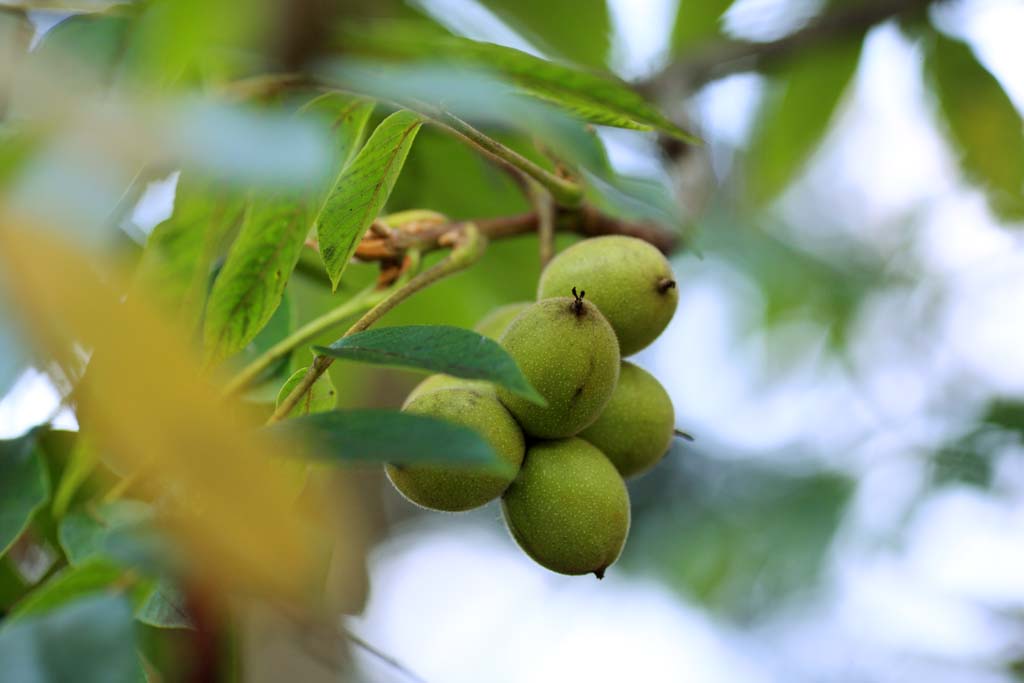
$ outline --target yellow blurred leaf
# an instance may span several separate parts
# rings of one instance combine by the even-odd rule
[[[179,503],[168,522],[200,582],[216,595],[240,590],[287,598],[308,595],[323,574],[324,537],[336,538],[337,531],[317,527],[339,517],[296,511],[294,488],[282,474],[280,459],[296,454],[278,452],[280,446],[264,439],[233,405],[220,401],[220,391],[205,380],[180,331],[161,319],[136,296],[121,302],[119,292],[127,291],[76,246],[46,230],[10,226],[10,221],[0,221],[0,277],[21,313],[28,332],[43,351],[68,362],[73,343],[93,351],[89,367],[75,394],[80,416],[98,445],[127,471],[143,471]]]

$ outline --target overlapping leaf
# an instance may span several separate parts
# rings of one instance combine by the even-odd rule
[[[605,0],[482,0],[482,4],[494,12],[524,37],[550,54],[567,58],[575,63],[598,68],[603,68],[610,52],[612,30],[610,14]],[[573,30],[566,30],[569,25]]]
[[[436,464],[501,468],[502,464],[489,444],[475,431],[461,425],[427,416],[386,410],[353,410],[316,413],[293,418],[275,425],[269,431],[289,438],[304,437],[313,445],[313,453],[324,459],[342,462],[415,464]]]
[[[415,325],[372,329],[345,337],[326,347],[316,347],[317,352],[329,356],[383,365],[406,367],[464,378],[488,380],[539,404],[543,404],[544,400],[523,374],[512,357],[495,341],[474,331],[452,326],[436,325]]]

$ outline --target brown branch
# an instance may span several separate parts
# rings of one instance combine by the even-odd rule
[[[416,223],[405,225],[382,236],[369,230],[355,250],[355,257],[362,261],[386,261],[398,258],[408,249],[414,248],[425,253],[445,246],[440,241],[443,235],[462,231],[467,224],[474,224],[489,241],[537,233],[541,223],[536,211],[507,216],[441,223]],[[590,205],[577,208],[557,208],[554,227],[557,231],[574,233],[589,237],[616,234],[636,237],[652,244],[665,253],[669,253],[679,246],[680,236],[652,224],[621,219],[605,214]]]
[[[653,77],[636,84],[637,89],[648,97],[657,97],[659,93],[678,91],[681,86],[684,92],[691,92],[708,82],[734,73],[762,68],[785,59],[806,48],[844,37],[862,34],[875,25],[890,19],[922,14],[934,0],[873,0],[869,2],[862,2],[825,14],[797,31],[774,41],[760,43],[727,40],[715,43],[697,51],[689,57],[669,65]]]

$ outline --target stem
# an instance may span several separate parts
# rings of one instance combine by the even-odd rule
[[[388,289],[379,289],[374,285],[361,291],[332,310],[309,322],[270,348],[240,371],[225,388],[224,395],[234,395],[249,387],[258,377],[278,359],[356,314],[371,309],[382,301],[391,293],[405,285],[410,279],[410,274],[418,270],[419,262],[418,252],[410,251],[413,262],[406,274]]]
[[[441,279],[470,266],[480,258],[486,246],[486,240],[474,225],[467,223],[461,232],[450,232],[455,243],[451,253],[444,259],[391,292],[346,331],[342,338],[365,330],[377,322],[384,315],[410,296]],[[334,361],[333,357],[317,355],[303,379],[278,407],[266,424],[273,424],[285,418],[302,399],[305,394]]]
[[[427,109],[426,113],[434,122],[482,151],[495,160],[511,166],[527,175],[544,187],[559,204],[572,207],[580,204],[583,196],[582,187],[578,184],[554,175],[518,153],[483,133],[468,123],[448,112],[441,111],[418,104],[417,108]]]
[[[555,207],[550,194],[545,189],[534,182],[529,182],[528,187],[528,194],[537,216],[537,229],[539,244],[539,256],[541,267],[545,267],[554,255]]]

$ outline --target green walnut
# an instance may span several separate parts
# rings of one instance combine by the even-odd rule
[[[630,502],[624,482],[611,462],[594,446],[578,438],[537,443],[528,450],[520,473],[501,499],[504,517],[513,538],[532,559],[552,571],[572,575],[592,573],[602,579],[606,569],[620,556],[630,525]]]
[[[623,477],[633,476],[649,469],[661,459],[670,447],[674,434],[674,409],[668,393],[655,377],[632,363],[622,362],[618,383],[608,403],[599,418],[579,435],[604,453]]]
[[[473,390],[481,393],[494,394],[494,385],[486,380],[471,380],[444,374],[435,374],[427,377],[414,387],[407,396],[403,405],[403,409],[417,398],[425,394],[442,389],[461,388]]]
[[[547,402],[546,406],[537,405],[501,387],[496,388],[498,397],[515,417],[526,433],[539,438],[561,438],[574,435],[595,421],[610,397],[618,378],[620,362],[618,345],[614,331],[595,306],[584,299],[584,292],[573,297],[550,298],[533,304],[514,319],[499,341],[516,362],[526,377]]]
[[[500,338],[510,324],[518,315],[531,306],[533,302],[516,302],[514,303],[506,304],[494,309],[480,320],[474,327],[475,331],[483,335],[496,340]]]
[[[480,506],[501,495],[515,477],[524,458],[525,446],[523,433],[513,418],[492,393],[461,387],[426,392],[409,403],[403,410],[413,413],[432,416],[474,429],[492,446],[501,461],[509,465],[510,473],[499,473],[464,467],[386,465],[386,470],[389,478],[400,493],[412,502],[426,508],[451,512],[467,510]]]
[[[573,286],[587,291],[587,298],[597,306],[608,320],[617,334],[622,355],[628,356],[649,345],[667,326],[677,308],[678,296],[676,284],[669,262],[655,247],[639,239],[625,236],[605,236],[583,240],[569,247],[556,256],[541,274],[538,291],[538,299],[562,296]]]

